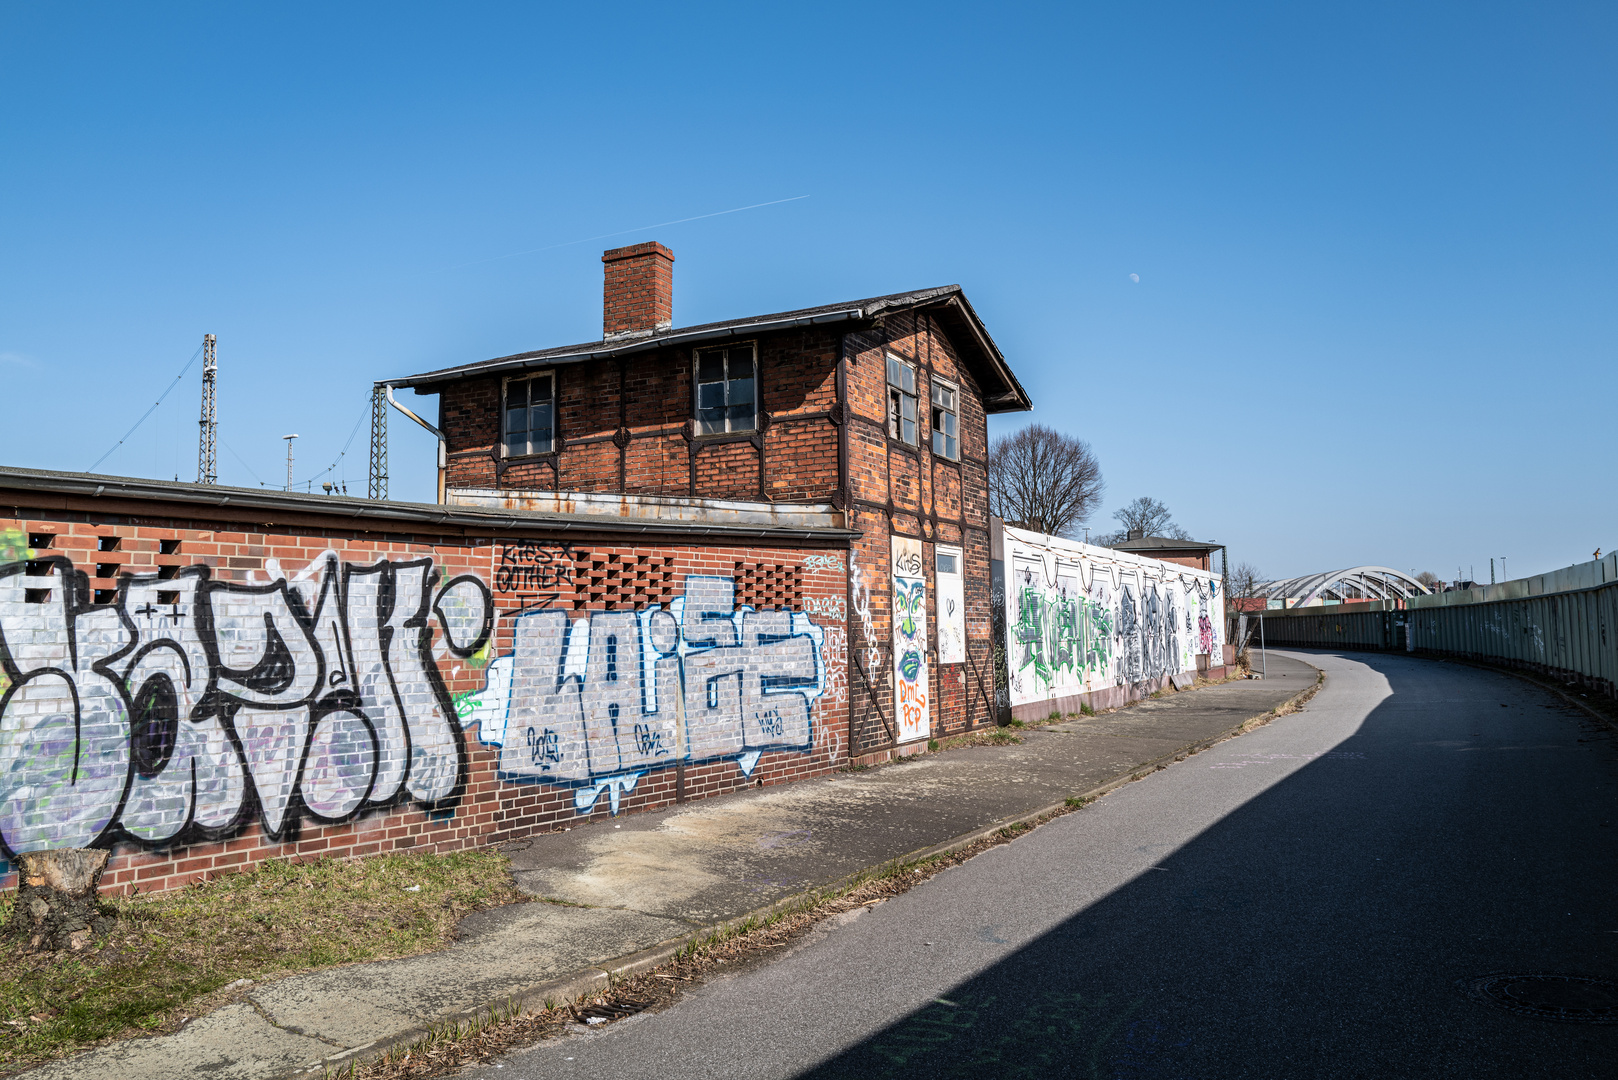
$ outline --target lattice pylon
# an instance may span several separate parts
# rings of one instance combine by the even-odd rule
[[[199,442],[198,484],[217,485],[217,433],[216,396],[217,382],[216,337],[212,334],[204,334],[204,355]]]
[[[368,494],[369,499],[387,500],[388,496],[387,397],[387,388],[385,384],[378,383],[373,386],[372,404]]]

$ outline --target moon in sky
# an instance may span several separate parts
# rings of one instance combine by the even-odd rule
[[[1130,280],[1135,283],[1139,283],[1141,277],[1136,273],[1132,273],[1128,275]]]

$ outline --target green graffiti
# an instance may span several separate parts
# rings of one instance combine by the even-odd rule
[[[1080,677],[1091,671],[1105,671],[1111,658],[1112,630],[1111,613],[1102,605],[1084,598],[1070,599],[1031,585],[1023,588],[1019,596],[1015,641],[1022,646],[1018,669],[1033,668],[1035,676],[1049,688],[1065,671],[1070,677]]]
[[[7,529],[0,532],[0,563],[6,563],[30,560],[35,557],[35,552],[27,545],[28,535],[20,530]]]

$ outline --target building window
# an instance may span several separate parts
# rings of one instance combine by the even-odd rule
[[[934,380],[931,385],[931,406],[932,448],[934,453],[952,460],[959,460],[958,423],[958,390]]]
[[[954,575],[960,573],[960,554],[958,550],[939,547],[935,549],[936,573]]]
[[[508,458],[552,452],[553,447],[554,425],[554,375],[548,374],[520,379],[511,379],[506,382],[503,430],[504,455]]]
[[[697,385],[696,434],[705,435],[756,430],[757,424],[754,346],[748,344],[715,349],[700,350],[697,355]]]
[[[914,368],[889,354],[886,363],[887,379],[889,387],[888,425],[890,437],[917,446],[918,438],[916,380]]]

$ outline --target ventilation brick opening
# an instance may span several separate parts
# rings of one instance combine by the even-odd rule
[[[157,594],[159,604],[172,605],[179,603],[179,591],[159,591]]]
[[[53,546],[55,538],[55,534],[49,533],[29,533],[29,547],[35,549],[47,549]]]
[[[167,555],[180,554],[182,541],[178,539],[159,539],[159,554]]]
[[[34,604],[43,604],[49,602],[52,590],[48,589],[25,589],[25,603]]]
[[[113,588],[103,588],[101,589],[95,589],[93,595],[93,602],[98,605],[103,604],[111,604],[115,602],[117,595],[117,589]]]
[[[159,580],[170,580],[176,577],[180,569],[180,566],[170,565],[158,567],[158,576]]]
[[[95,576],[99,578],[110,578],[118,576],[121,570],[121,564],[117,563],[98,563],[96,566],[96,572]]]
[[[103,536],[98,538],[98,550],[105,552],[118,550],[121,538],[117,536]]]

